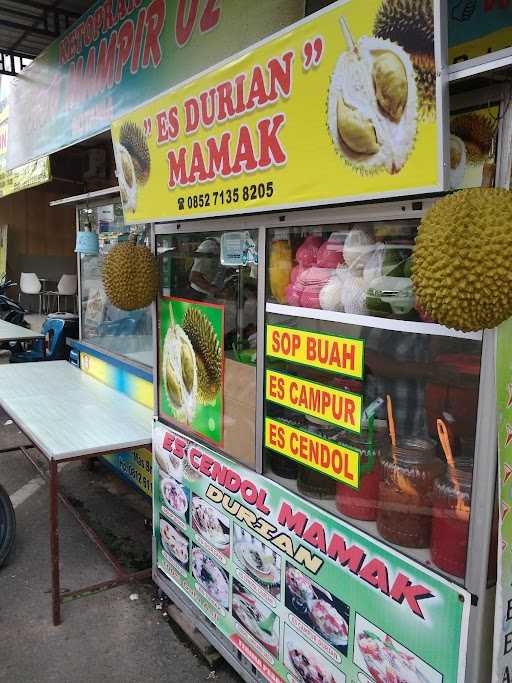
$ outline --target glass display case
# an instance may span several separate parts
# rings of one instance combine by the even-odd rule
[[[92,206],[79,206],[77,211],[79,230],[91,229],[98,233],[99,241],[99,251],[98,255],[80,254],[79,260],[81,307],[81,340],[93,344],[100,349],[150,367],[153,363],[153,354],[151,305],[144,309],[127,312],[117,309],[109,300],[104,289],[101,272],[104,259],[109,250],[117,243],[128,239],[130,233],[137,233],[139,242],[150,246],[150,227],[145,225],[127,226],[124,222],[121,203],[119,199],[106,202]]]
[[[482,333],[461,333],[436,324],[417,305],[411,276],[413,244],[421,216],[398,218],[399,211],[388,207],[376,208],[366,220],[357,220],[357,212],[328,211],[330,221],[322,222],[323,212],[303,214],[294,226],[283,227],[275,216],[272,226],[242,231],[236,218],[219,227],[199,222],[185,232],[163,226],[156,227],[156,250],[160,266],[160,291],[158,301],[158,415],[161,422],[178,429],[240,463],[255,469],[276,483],[453,582],[465,585],[469,543],[482,355]],[[227,244],[242,236],[255,248],[251,258],[230,263]],[[446,455],[439,436],[439,420],[446,432],[451,455]],[[256,245],[266,245],[258,256]]]
[[[159,387],[159,413],[164,421],[187,429],[220,448],[234,459],[255,468],[256,368],[257,346],[257,299],[258,269],[254,261],[236,265],[226,252],[222,239],[229,233],[213,231],[179,235],[157,236],[156,244],[161,276],[158,310],[158,339],[159,361],[162,377]],[[256,237],[254,231],[243,236],[251,241]]]
[[[472,480],[482,345],[480,335],[458,333],[434,324],[416,304],[411,275],[411,253],[419,220],[374,221],[270,229],[267,234],[266,313],[266,392],[265,415],[274,432],[266,434],[265,474],[305,497],[433,569],[449,574],[454,581],[464,581],[470,517]],[[318,443],[326,443],[332,452],[336,445],[356,452],[360,461],[357,485],[337,474],[329,464],[319,467]],[[362,372],[355,378],[352,366],[342,363],[347,340],[362,340]],[[453,466],[449,467],[438,437],[438,419],[446,425],[453,456]],[[301,438],[298,447],[291,439],[281,448],[277,436],[290,430]],[[391,445],[388,423],[388,396],[396,430],[396,446]],[[347,409],[354,395],[360,400],[351,420],[346,420]]]

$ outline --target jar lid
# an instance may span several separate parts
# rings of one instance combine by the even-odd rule
[[[445,472],[445,477],[451,481],[452,481],[456,478],[459,483],[463,488],[467,488],[471,486],[473,473],[471,468],[463,467],[459,467],[458,463],[455,464],[457,465],[454,469],[448,466]]]
[[[412,438],[405,438],[399,440],[396,447],[391,447],[391,458],[396,457],[397,460],[408,464],[418,464],[436,460],[436,447],[434,442],[428,439]]]

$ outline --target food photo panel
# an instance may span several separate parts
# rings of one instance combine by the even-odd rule
[[[227,610],[229,606],[229,577],[227,572],[223,569],[200,548],[192,543],[192,574],[198,586],[203,589],[212,600],[222,608]]]
[[[195,532],[201,536],[209,545],[229,558],[231,541],[230,532],[230,523],[228,518],[209,503],[197,495],[192,495],[192,526]]]
[[[159,523],[162,548],[173,561],[176,562],[188,573],[190,564],[189,561],[189,542],[188,538],[164,517],[160,517]]]
[[[285,572],[285,606],[297,617],[330,645],[343,655],[347,657],[348,647],[350,609],[348,605],[326,590],[315,583],[299,570],[287,562]]]
[[[279,620],[276,614],[266,606],[246,589],[240,582],[233,580],[232,610],[232,614],[235,619],[257,640],[275,657],[279,657]]]
[[[387,683],[391,680],[401,683],[442,683],[443,676],[416,655],[369,621],[360,615],[356,614],[354,649],[354,662],[361,670],[370,675],[372,681],[376,683]]]
[[[293,676],[292,680],[301,683],[345,683],[346,679],[345,675],[323,656],[308,642],[287,625],[285,625],[284,634],[284,645],[283,660],[286,667]]]
[[[160,491],[162,504],[181,519],[188,523],[189,519],[189,506],[190,494],[188,487],[171,477],[165,477],[160,480]]]
[[[234,524],[234,559],[236,563],[247,575],[266,591],[275,597],[279,597],[281,590],[281,557],[268,546],[249,532]]]

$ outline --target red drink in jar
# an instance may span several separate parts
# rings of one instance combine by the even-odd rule
[[[379,469],[379,496],[377,516],[377,528],[382,537],[389,542],[403,547],[426,548],[430,546],[432,508],[432,494],[434,481],[444,469],[443,463],[435,456],[435,444],[430,441],[418,439],[405,439],[381,458]]]
[[[436,566],[452,575],[461,578],[465,577],[470,511],[471,481],[471,471],[464,469],[449,469],[445,475],[435,480],[433,495],[433,511],[431,549],[432,560]]]
[[[383,451],[388,445],[387,432],[381,429],[374,431],[371,445],[367,429],[359,435],[347,436],[347,445],[361,452],[359,489],[354,489],[341,483],[337,484],[336,493],[336,506],[341,513],[354,519],[365,521],[375,521],[377,513],[377,502],[379,482],[378,461]]]

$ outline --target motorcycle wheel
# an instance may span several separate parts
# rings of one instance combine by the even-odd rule
[[[4,488],[0,484],[0,566],[5,563],[11,551],[14,544],[16,529],[16,524],[15,513],[10,498]]]

